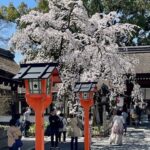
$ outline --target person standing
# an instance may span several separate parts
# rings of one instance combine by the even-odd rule
[[[112,124],[111,134],[109,140],[110,140],[110,144],[115,143],[113,144],[122,145],[122,140],[123,132],[123,128],[124,120],[122,116],[121,115],[121,111],[119,110],[117,110],[117,114],[115,115],[113,119]]]
[[[61,128],[59,128],[59,142],[61,142],[61,137],[63,134],[63,142],[66,142],[66,137],[67,125],[67,121],[64,115],[64,114],[61,113],[60,116],[60,121],[62,121],[63,125],[63,127]]]
[[[75,146],[75,149],[76,150],[78,150],[78,137],[82,136],[81,135],[81,131],[79,127],[78,126],[78,121],[76,115],[73,113],[71,113],[70,116],[69,124],[71,129],[71,134],[70,132],[71,140],[70,144],[71,150],[73,150]]]
[[[124,121],[124,125],[123,123],[124,129],[125,134],[126,136],[127,128],[127,120],[128,114],[127,111],[126,113],[124,109],[122,112],[122,114]]]
[[[59,129],[60,118],[59,117],[56,112],[56,109],[53,108],[51,111],[49,118],[49,122],[51,131],[50,135],[51,137],[51,145],[50,149],[56,149],[54,148],[59,149],[58,144]],[[54,140],[55,137],[55,142]]]
[[[148,105],[146,109],[146,112],[149,123],[150,121],[150,106]]]
[[[134,127],[138,127],[138,115],[136,114],[136,110],[134,108],[133,111],[131,115],[132,119],[132,124],[136,126]]]
[[[13,115],[12,118],[13,119],[16,121],[16,126],[20,127],[21,126],[20,119],[20,115],[21,114],[17,113]]]
[[[18,150],[23,144],[21,141],[21,132],[19,128],[19,127],[16,126],[16,120],[15,119],[11,119],[9,123],[9,127],[7,131],[8,140],[8,144],[9,150]]]
[[[92,128],[93,120],[93,116],[91,112],[89,115],[89,133],[90,135],[89,136],[90,140],[89,138],[90,144],[91,146],[92,142]],[[84,126],[83,129],[81,130],[84,130]],[[83,124],[82,125],[83,127]]]
[[[23,128],[24,134],[24,136],[27,137],[28,135],[28,131],[30,127],[31,124],[30,119],[31,110],[30,107],[26,107],[25,112],[23,114],[23,122],[24,130]]]
[[[141,123],[141,114],[142,112],[140,107],[138,103],[135,107],[135,111],[137,115],[137,125],[140,125]]]

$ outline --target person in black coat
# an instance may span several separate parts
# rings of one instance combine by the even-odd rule
[[[138,117],[137,120],[138,118],[138,125],[141,124],[141,114],[142,112],[140,106],[139,108],[139,104],[137,104],[135,108],[135,111]]]
[[[51,135],[51,149],[56,148],[58,148],[58,143],[59,131],[59,127],[60,119],[58,115],[57,117],[56,110],[57,109],[52,109],[49,117],[49,120],[51,132],[50,137]],[[55,142],[54,140],[55,137]]]

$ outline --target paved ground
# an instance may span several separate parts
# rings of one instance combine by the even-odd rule
[[[24,145],[21,150],[34,150],[34,144],[35,140],[34,142],[33,138],[29,138],[27,139],[26,137],[24,140],[23,138],[24,144]],[[59,143],[59,148],[60,146],[61,150],[70,150],[70,138],[67,138],[66,143]],[[45,150],[50,150],[50,141],[49,143],[50,139],[49,138],[45,138]],[[79,149],[77,150],[84,150],[83,138],[80,138],[79,141]]]
[[[123,137],[123,144],[122,146],[110,145],[109,144],[109,137],[101,138],[103,137],[92,138],[91,150],[150,150],[150,124],[145,125],[147,126],[143,126],[138,128],[134,128],[132,127],[128,128],[128,130],[127,135]],[[24,144],[21,150],[32,150],[34,149],[35,139],[33,138],[23,138],[23,142]],[[61,147],[61,150],[70,150],[70,138],[67,138],[67,142],[65,143],[61,143],[60,142],[59,147]],[[77,150],[84,150],[84,142],[83,144],[84,139],[82,138],[80,138],[79,141],[79,149]],[[45,138],[45,150],[49,150],[50,149],[50,145],[49,138]],[[8,148],[6,148],[2,150],[8,150]]]
[[[129,128],[128,131],[127,135],[123,137],[123,145],[121,146],[113,145],[109,145],[109,142],[108,137],[95,140],[91,147],[91,150],[150,150],[150,133],[149,129],[141,129]]]
[[[101,138],[92,138],[92,141],[91,150],[150,150],[150,132],[149,128],[139,127],[141,128],[133,128],[129,127],[128,130],[127,135],[123,137],[123,145],[121,146],[113,145],[109,145],[109,137]],[[34,141],[31,137],[31,139],[23,139],[24,141],[24,145],[22,149],[23,150],[33,150],[34,148]],[[61,148],[61,150],[70,150],[70,142],[69,144],[70,139],[68,137],[66,143],[60,143],[59,145]],[[49,150],[50,146],[49,138],[45,138],[45,150]],[[77,150],[84,150],[83,138],[80,138],[79,141],[79,149]]]

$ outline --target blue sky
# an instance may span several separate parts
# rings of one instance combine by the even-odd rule
[[[27,4],[29,5],[27,6],[31,8],[36,6],[36,0],[0,0],[0,6],[3,5],[9,6],[8,5],[11,1],[16,7],[22,2],[26,3]]]
[[[17,6],[22,2],[26,3],[27,4],[29,8],[31,8],[35,7],[37,3],[36,4],[36,0],[0,0],[0,6],[4,5],[7,6],[8,6],[11,1],[15,6],[15,7],[19,7]],[[0,33],[2,36],[3,37],[11,37],[13,33],[14,34],[16,30],[16,25],[12,23],[12,24],[0,31]],[[18,51],[15,55],[15,60],[18,64],[20,60],[22,60],[23,57]],[[8,46],[7,43],[2,43],[0,40],[0,47],[6,49],[7,49]]]

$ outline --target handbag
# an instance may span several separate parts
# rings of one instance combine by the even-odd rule
[[[51,134],[51,128],[49,124],[46,128],[44,135],[46,136],[50,136]]]
[[[82,123],[78,117],[77,120],[77,126],[82,130],[84,130],[84,127]]]
[[[132,116],[133,119],[137,119],[137,117],[138,117],[136,113],[133,113]]]
[[[73,136],[74,132],[73,133],[73,128],[70,126],[69,126],[68,130],[67,134],[68,132],[68,137],[69,137]]]

